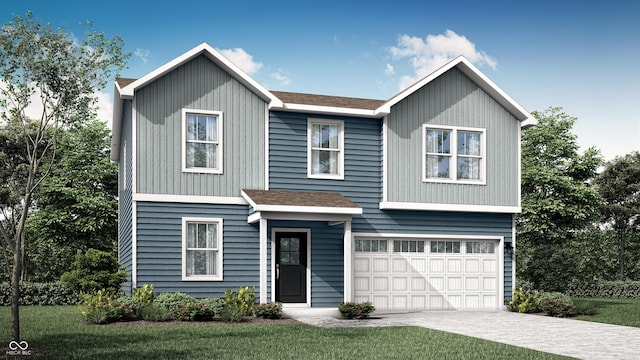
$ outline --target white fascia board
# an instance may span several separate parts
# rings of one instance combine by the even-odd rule
[[[112,135],[110,153],[110,159],[112,163],[119,163],[120,153],[121,132],[122,126],[122,112],[123,102],[120,96],[120,88],[116,82],[114,82],[113,110],[112,115],[112,124],[111,129]]]
[[[352,221],[351,215],[345,214],[331,214],[309,213],[280,212],[279,212],[256,212],[249,215],[246,221],[251,224],[257,222],[261,219],[276,220],[281,220],[310,221],[339,222]]]
[[[192,203],[197,204],[210,204],[233,205],[247,205],[247,202],[241,197],[204,196],[183,195],[157,194],[133,193],[133,201],[158,202]]]
[[[362,214],[362,208],[351,208],[329,207],[305,206],[276,205],[275,205],[256,205],[254,207],[255,211],[270,212],[306,213],[327,214],[355,215]]]
[[[183,64],[202,54],[207,56],[211,60],[226,71],[232,74],[241,83],[255,92],[272,106],[279,107],[283,102],[242,70],[207,43],[203,43],[190,50],[123,88],[121,94],[123,98],[134,96],[135,90],[149,83],[171,71]]]
[[[451,61],[399,93],[376,110],[376,112],[390,113],[391,107],[426,85],[454,67],[456,67],[506,109],[517,119],[521,122],[521,127],[525,127],[534,125],[538,122],[533,116],[508,95],[463,56],[459,56]]]
[[[379,208],[382,210],[406,210],[429,211],[441,211],[464,212],[504,213],[521,213],[521,206],[504,206],[482,205],[469,205],[449,204],[427,203],[395,202],[390,202],[388,201],[379,203]]]
[[[256,203],[243,191],[245,190],[241,190],[241,195],[244,200],[255,210],[253,211],[257,211],[256,208]]]
[[[356,117],[360,117],[379,118],[385,115],[387,115],[373,110],[350,108],[325,106],[301,104],[289,103],[285,103],[280,107],[271,107],[271,110],[275,110],[295,112],[299,112],[330,115],[344,115]]]

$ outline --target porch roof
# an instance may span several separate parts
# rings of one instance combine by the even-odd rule
[[[346,215],[362,214],[362,208],[341,194],[336,192],[317,192],[295,191],[273,190],[255,190],[245,189],[241,191],[243,197],[252,207],[256,214],[263,213],[257,217],[265,217],[266,213],[309,214]]]

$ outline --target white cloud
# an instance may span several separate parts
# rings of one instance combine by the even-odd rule
[[[144,63],[146,64],[148,60],[151,53],[149,49],[136,48],[134,55],[138,58]]]
[[[389,48],[389,51],[395,59],[409,58],[410,63],[415,73],[410,76],[406,75],[401,77],[400,84],[400,88],[404,88],[416,81],[424,77],[456,57],[462,55],[477,66],[486,65],[493,69],[497,66],[497,61],[484,52],[476,49],[475,44],[468,40],[465,36],[459,35],[451,30],[446,30],[445,34],[433,35],[427,35],[426,39],[413,36],[405,35],[400,36],[397,46]]]
[[[390,76],[394,74],[395,72],[393,65],[392,65],[388,63],[386,65],[385,72],[384,70],[385,75]]]
[[[282,75],[282,70],[278,70],[278,71],[271,74],[271,77],[278,81],[282,86],[286,86],[290,85],[291,82],[289,77],[283,74]]]
[[[97,99],[97,116],[98,120],[106,122],[108,127],[111,128],[113,113],[113,102],[112,95],[106,92],[98,91],[95,95]]]
[[[225,49],[219,50],[221,54],[231,61],[237,66],[248,74],[251,75],[259,70],[263,65],[262,63],[256,62],[253,59],[252,55],[248,54],[246,51],[241,48],[236,48],[234,49]]]

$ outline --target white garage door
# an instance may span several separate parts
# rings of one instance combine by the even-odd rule
[[[495,309],[499,307],[498,240],[404,239],[359,239],[355,239],[354,265],[354,302],[371,301],[378,310],[478,309]]]

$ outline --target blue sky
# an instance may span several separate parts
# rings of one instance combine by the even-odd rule
[[[39,21],[65,27],[80,38],[86,28],[78,24],[89,19],[96,29],[110,36],[121,35],[126,43],[126,50],[134,54],[122,76],[138,78],[203,42],[221,50],[265,87],[276,90],[383,99],[390,98],[405,84],[424,75],[447,59],[463,53],[500,87],[530,112],[560,105],[569,114],[578,118],[574,131],[582,148],[596,146],[607,160],[640,149],[640,4],[637,0],[473,1],[333,1],[188,1],[171,3],[115,0],[106,2],[31,0],[0,0],[0,23],[31,10]],[[106,117],[112,89],[106,89],[102,101]]]

